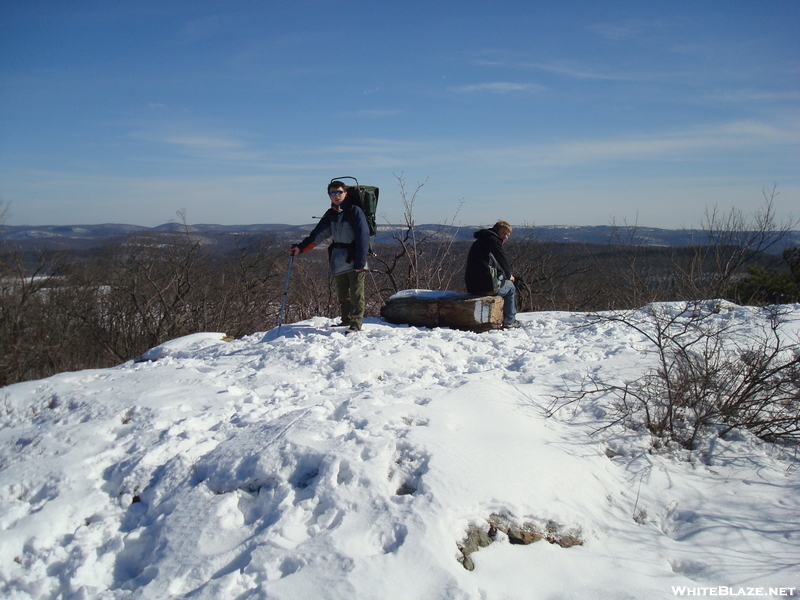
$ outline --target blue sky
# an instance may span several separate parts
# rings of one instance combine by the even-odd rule
[[[776,206],[781,217],[800,216],[800,5],[797,0],[617,2],[464,1],[460,2],[216,1],[93,1],[3,0],[0,4],[0,198],[11,205],[7,224],[128,223],[151,226],[169,221],[183,208],[190,223],[308,223],[326,207],[325,185],[333,176],[348,175],[381,188],[381,211],[390,222],[403,215],[398,178],[403,176],[409,195],[423,181],[415,206],[417,221],[484,225],[501,218],[516,224],[604,225],[613,220],[665,228],[696,227],[710,205],[751,211],[761,204],[762,190],[777,184]]]

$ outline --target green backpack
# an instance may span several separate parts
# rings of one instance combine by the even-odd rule
[[[379,188],[374,186],[364,186],[360,185],[355,177],[344,176],[332,179],[331,182],[346,179],[351,179],[355,181],[355,186],[347,186],[346,190],[349,198],[351,198],[354,205],[359,206],[364,212],[368,226],[370,238],[377,233],[376,213],[379,195]]]

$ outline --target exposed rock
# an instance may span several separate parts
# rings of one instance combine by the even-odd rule
[[[579,538],[571,534],[567,534],[562,536],[555,539],[553,543],[556,543],[563,548],[567,548],[578,545],[582,545],[584,543]]]
[[[539,541],[545,537],[539,533],[522,529],[510,529],[507,533],[510,544],[521,545],[527,545]]]
[[[465,569],[470,571],[474,570],[474,564],[469,555],[481,548],[490,545],[493,540],[488,533],[475,526],[470,526],[468,530],[466,538],[459,546],[463,556],[462,563]]]
[[[449,292],[432,292],[425,290],[406,290],[389,298],[381,310],[381,316],[387,321],[394,324],[406,324],[419,327],[449,327],[455,329],[479,332],[502,328],[503,319],[503,299],[498,296],[474,296]]]
[[[550,543],[566,548],[583,544],[579,531],[570,533],[563,532],[560,525],[552,521],[548,521],[542,526],[538,526],[531,522],[527,521],[519,525],[506,515],[494,513],[487,519],[488,525],[488,531],[484,531],[479,527],[472,525],[468,528],[467,537],[458,546],[463,556],[458,558],[464,567],[471,572],[476,567],[470,555],[481,548],[489,545],[494,541],[498,531],[505,533],[510,544],[519,545],[527,545],[544,539]]]
[[[474,563],[471,558],[467,555],[466,555],[462,557],[461,562],[465,569],[469,571],[473,571],[475,567]]]

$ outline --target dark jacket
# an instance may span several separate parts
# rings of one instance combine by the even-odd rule
[[[309,251],[315,247],[317,243],[332,237],[332,242],[329,248],[329,263],[331,274],[335,276],[355,270],[362,270],[367,268],[367,255],[370,243],[368,226],[363,210],[346,199],[338,210],[334,205],[326,212],[312,232],[298,244],[301,253]]]
[[[504,251],[502,240],[494,229],[483,229],[473,233],[476,240],[472,245],[469,251],[465,275],[465,282],[468,293],[478,295],[493,294],[495,290],[490,269],[492,262],[491,257],[493,257],[502,272],[505,279],[510,279],[512,274],[510,264]]]

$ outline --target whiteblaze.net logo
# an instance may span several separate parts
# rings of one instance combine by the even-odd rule
[[[743,596],[758,597],[792,597],[796,595],[797,588],[793,587],[771,587],[767,588],[759,587],[730,587],[726,586],[704,587],[672,586],[672,592],[674,596],[728,596],[739,597]]]

